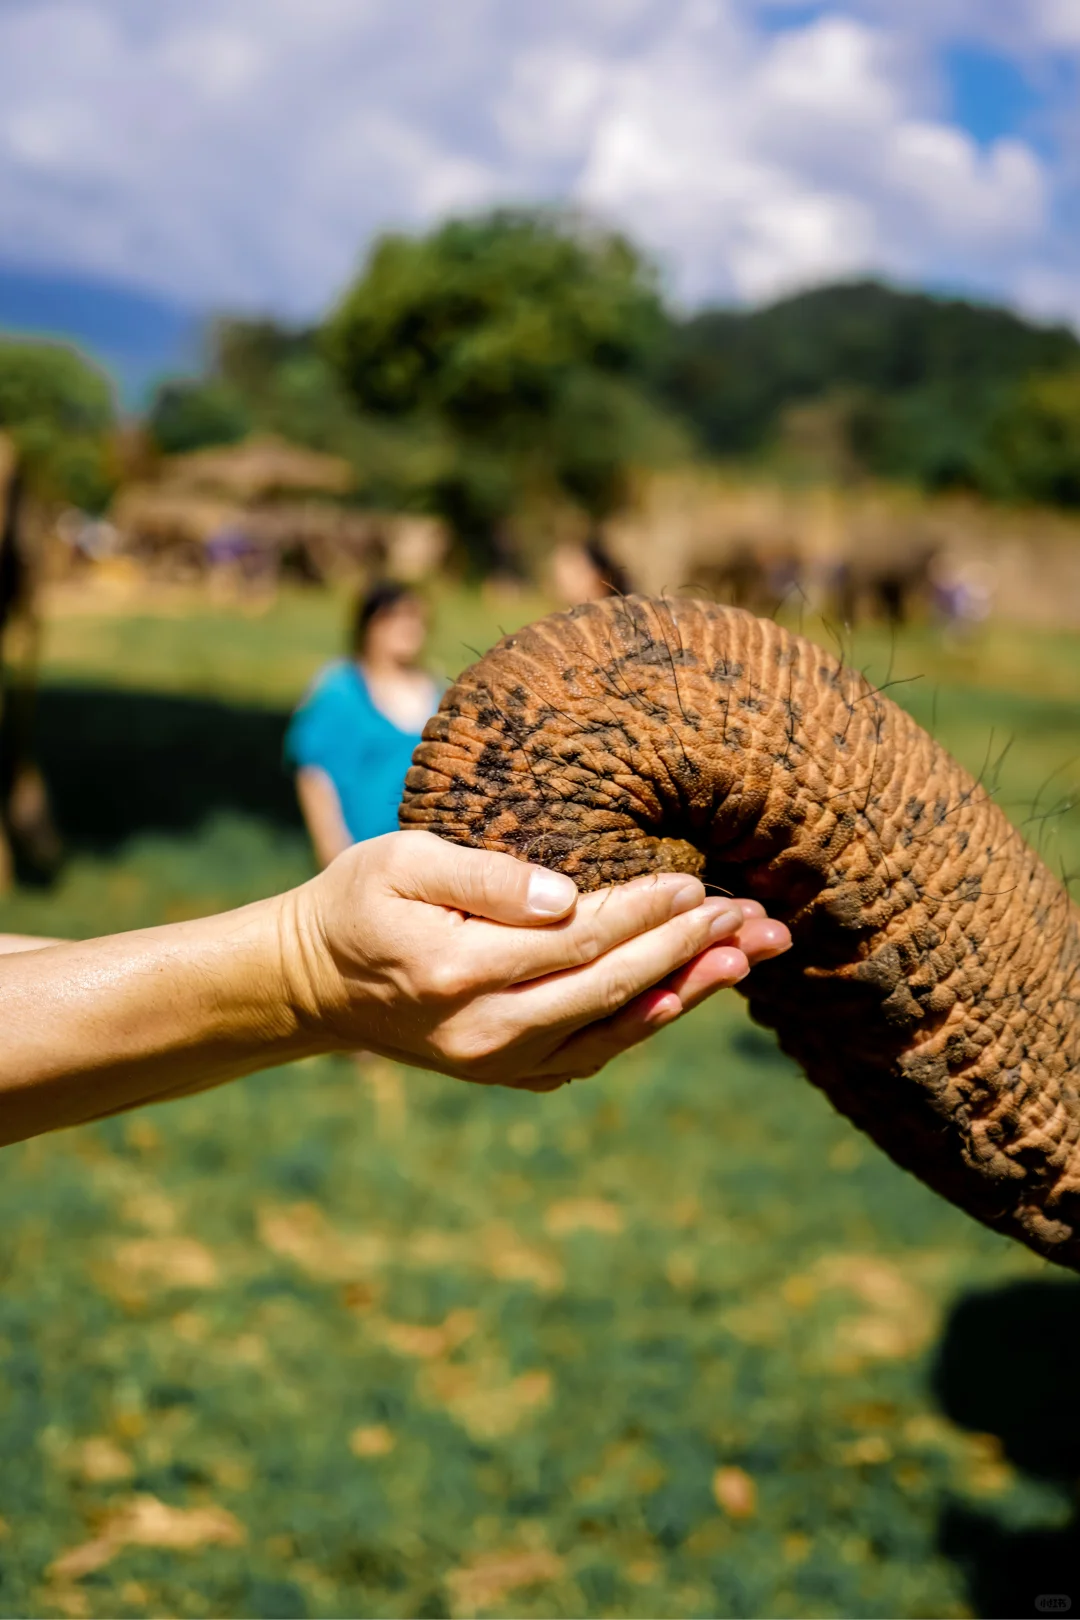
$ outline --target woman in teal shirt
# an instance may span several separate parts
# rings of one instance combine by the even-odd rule
[[[285,741],[286,760],[295,771],[300,804],[319,864],[325,866],[351,844],[396,830],[398,806],[411,757],[426,720],[437,707],[439,692],[435,681],[419,665],[428,629],[425,606],[408,587],[384,582],[361,598],[354,620],[351,658],[330,664],[320,673],[290,722]]]

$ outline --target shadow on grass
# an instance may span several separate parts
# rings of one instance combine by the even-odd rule
[[[1070,1598],[1073,1613],[1080,1609],[1080,1377],[1076,1371],[1080,1338],[1080,1285],[1027,1280],[968,1296],[958,1304],[947,1324],[933,1373],[934,1391],[944,1411],[959,1426],[998,1437],[1004,1455],[1015,1468],[1061,1492],[1062,1524],[1032,1528],[1008,1525],[999,1516],[954,1502],[946,1506],[939,1530],[939,1548],[964,1571],[974,1612],[985,1617],[1018,1617],[1070,1612],[1059,1599]]]
[[[213,700],[81,685],[45,685],[37,701],[36,748],[61,832],[68,849],[111,850],[136,833],[190,831],[216,812],[234,810],[286,827],[301,826],[292,780],[282,765],[282,742],[288,714]]]

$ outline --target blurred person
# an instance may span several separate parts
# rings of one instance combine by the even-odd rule
[[[983,624],[991,613],[993,602],[993,581],[991,569],[977,562],[961,562],[946,555],[932,559],[929,569],[931,598],[936,616],[948,639],[960,640]]]
[[[796,547],[791,544],[781,544],[766,551],[760,561],[761,597],[756,610],[765,615],[774,615],[787,605],[805,597],[803,589],[803,563]]]
[[[627,570],[614,558],[601,535],[595,531],[581,545],[563,544],[556,548],[552,557],[552,578],[557,596],[569,608],[589,600],[600,600],[611,595],[631,595],[633,587]]]
[[[0,1145],[109,1116],[146,1103],[185,1096],[269,1066],[364,1045],[386,1058],[480,1083],[544,1092],[597,1072],[606,1062],[791,944],[786,927],[766,919],[759,904],[706,896],[702,882],[685,874],[657,874],[579,898],[572,879],[501,853],[457,847],[427,832],[406,831],[358,844],[298,889],[222,915],[76,943],[5,936],[0,941]]]
[[[52,815],[46,786],[35,757],[34,731],[41,629],[36,600],[36,579],[26,535],[23,467],[13,442],[0,433],[0,889],[7,888],[15,872],[16,858],[40,878],[52,877],[61,861],[62,848]]]
[[[275,594],[280,564],[277,548],[250,530],[242,521],[234,520],[222,525],[209,536],[203,548],[203,560],[212,584],[226,600],[233,597],[248,602],[261,600],[268,604]]]
[[[285,741],[286,761],[295,769],[298,798],[317,861],[324,867],[351,844],[389,832],[397,828],[397,809],[412,756],[426,721],[438,706],[439,685],[421,665],[428,628],[427,610],[416,592],[401,584],[383,581],[361,597],[355,609],[349,657],[328,665],[318,676],[290,722]]]
[[[721,570],[722,584],[718,599],[753,612],[764,596],[764,569],[757,542],[742,539],[732,546]]]
[[[77,508],[67,508],[57,520],[53,531],[65,549],[70,565],[74,568],[95,564],[115,555],[120,550],[121,538],[115,526],[106,520],[92,518]]]

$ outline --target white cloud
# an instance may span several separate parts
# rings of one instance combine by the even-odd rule
[[[1075,0],[1037,0],[1034,22],[1039,35],[1044,40],[1059,46],[1080,48],[1080,7]]]
[[[206,96],[208,100],[228,101],[256,86],[266,60],[258,38],[237,29],[187,28],[166,41],[160,55],[162,70],[186,80],[193,94]]]
[[[0,10],[0,203],[6,256],[70,264],[148,283],[192,301],[315,310],[341,282],[374,232],[493,202],[565,197],[590,205],[630,229],[661,257],[683,297],[762,296],[824,276],[875,269],[905,276],[945,276],[1018,291],[1054,260],[1053,179],[1033,149],[1013,138],[982,148],[942,113],[933,44],[949,26],[984,36],[988,9],[1006,35],[1021,15],[1020,0],[848,1],[813,23],[763,27],[763,13],[784,20],[784,5],[756,0],[549,0],[544,7],[509,6],[490,0],[154,0],[9,0]],[[1064,40],[1078,0],[1037,0],[1041,38]]]
[[[969,251],[985,267],[987,253],[1009,260],[1038,236],[1044,213],[1043,177],[1038,157],[1018,141],[1001,141],[984,153],[963,131],[922,116],[902,58],[886,37],[857,21],[831,16],[780,38],[734,37],[725,19],[712,37],[694,13],[686,28],[676,19],[659,48],[615,73],[598,108],[578,186],[583,197],[612,216],[634,222],[657,245],[675,244],[681,285],[692,298],[725,289],[760,298],[813,279],[877,267],[906,275],[933,274],[937,263]]]
[[[889,80],[884,39],[874,30],[845,16],[827,16],[801,29],[780,36],[765,55],[756,86],[769,105],[784,109],[787,116],[809,121],[816,127],[849,129],[884,124],[900,116],[898,87]]]

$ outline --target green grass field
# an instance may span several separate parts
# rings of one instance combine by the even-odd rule
[[[920,1616],[1023,1614],[1080,1568],[1075,1482],[1080,1477],[1079,1284],[970,1222],[889,1163],[810,1088],[729,998],[703,1011],[591,1082],[546,1099],[477,1090],[385,1065],[316,1060],[166,1107],[6,1150],[0,1190],[0,1614],[299,1616],[303,1615]],[[277,759],[282,715],[338,637],[342,604],[315,594],[285,598],[261,617],[228,610],[61,611],[53,621],[41,711],[43,753],[70,849],[60,882],[4,900],[0,927],[82,936],[234,905],[305,877],[309,860]],[[998,771],[999,797],[1018,822],[1080,790],[1080,649],[1069,640],[1000,629],[950,651],[921,629],[894,644],[871,632],[852,651],[877,679],[921,677],[893,691],[976,771],[1014,740]],[[436,657],[449,673],[537,604],[491,606],[449,591],[437,599]],[[1031,821],[1051,861],[1080,866],[1080,812]]]

